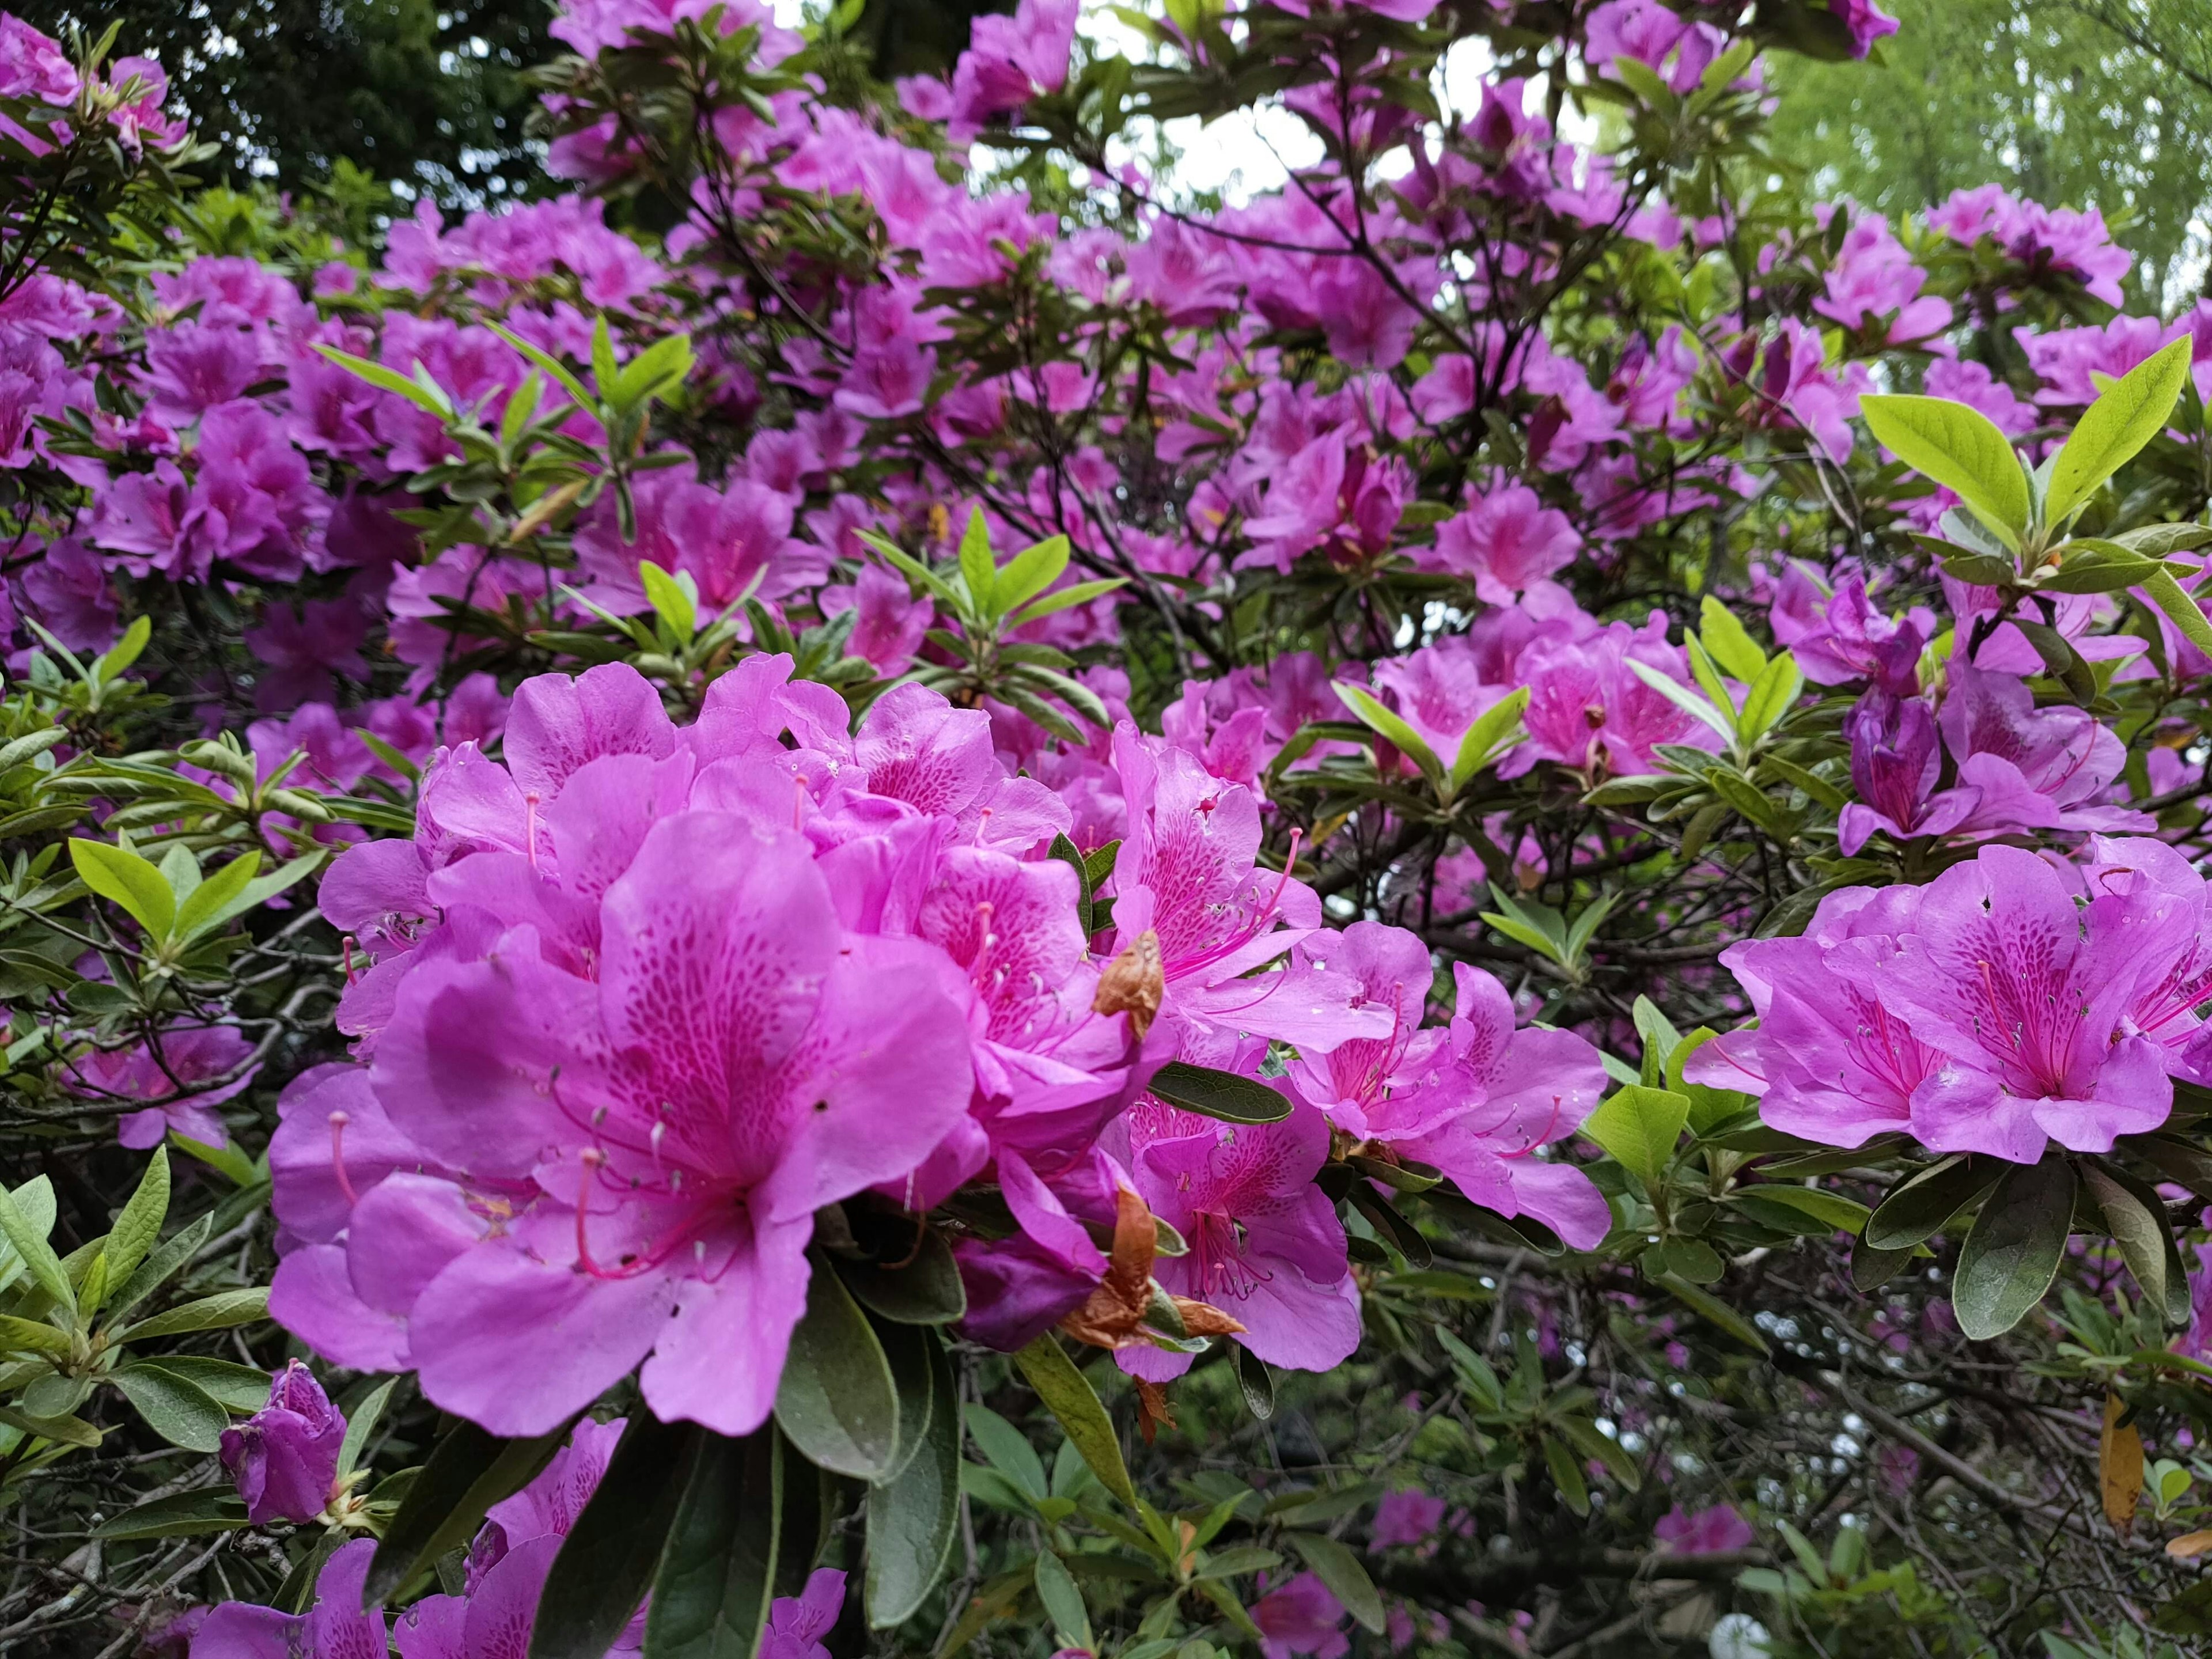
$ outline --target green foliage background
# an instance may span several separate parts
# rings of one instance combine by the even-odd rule
[[[1914,210],[1991,179],[2051,206],[2098,207],[2140,260],[2130,280],[2132,302],[2166,310],[2188,302],[2204,284],[2212,170],[2212,0],[1895,0],[1902,30],[1881,43],[1881,70],[1776,55],[1771,66],[1784,100],[1770,131],[1775,152],[1809,168],[1815,194],[1846,193],[1891,216]]]

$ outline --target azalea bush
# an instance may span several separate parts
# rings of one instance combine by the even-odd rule
[[[1907,222],[1814,198],[1763,140],[1775,54],[1863,59],[1896,26],[1866,0],[1188,3],[1087,14],[1066,0],[980,17],[949,76],[878,82],[851,3],[786,25],[750,1],[573,0],[536,118],[564,196],[463,220],[200,189],[158,64],[0,20],[1,974],[8,1004],[0,1185],[0,1638],[41,1652],[257,1659],[1036,1655],[2181,1655],[2212,1626],[2212,1463],[2207,903],[2212,309],[2122,313],[2128,261],[2095,210],[1972,190]],[[1299,138],[1279,187],[1225,196],[1185,186],[1176,153],[1243,119]]]

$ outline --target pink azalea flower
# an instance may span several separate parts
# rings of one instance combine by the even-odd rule
[[[1692,1513],[1677,1504],[1655,1525],[1655,1534],[1664,1553],[1682,1555],[1726,1553],[1750,1548],[1755,1540],[1754,1530],[1733,1505],[1717,1504]]]

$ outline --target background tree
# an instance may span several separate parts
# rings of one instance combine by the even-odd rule
[[[2121,241],[2141,257],[2130,283],[2142,301],[2183,301],[2199,282],[2206,235],[2200,214],[2212,197],[2212,153],[2199,138],[2212,121],[2212,51],[2204,40],[2212,9],[2199,0],[1907,0],[1899,9],[1905,27],[1882,44],[1881,69],[1790,58],[1778,62],[1777,80],[1785,94],[1771,129],[1775,151],[1814,168],[1816,192],[1848,194],[1889,215],[1938,204],[1955,190],[1995,180],[2045,204],[2100,208]]]
[[[39,28],[64,38],[70,26],[119,23],[125,49],[158,58],[172,78],[171,107],[187,112],[197,134],[218,149],[199,173],[239,185],[259,179],[288,189],[330,179],[341,161],[428,193],[451,207],[538,192],[544,182],[541,148],[527,142],[523,127],[533,98],[523,73],[553,53],[546,0],[213,0],[188,7],[168,0],[131,0],[87,8],[76,0],[28,0],[20,15]]]

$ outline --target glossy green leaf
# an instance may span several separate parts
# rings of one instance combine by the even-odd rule
[[[504,1440],[465,1420],[459,1421],[436,1445],[410,1486],[377,1547],[364,1586],[364,1606],[380,1606],[427,1571],[438,1557],[472,1538],[488,1508],[521,1488],[544,1468],[567,1440],[574,1418],[544,1436]]]
[[[268,1287],[252,1287],[216,1294],[179,1305],[133,1325],[118,1334],[118,1340],[136,1340],[215,1329],[222,1329],[260,1322],[267,1317]]]
[[[194,1535],[240,1528],[249,1525],[244,1500],[228,1485],[174,1494],[136,1507],[94,1528],[94,1536],[119,1541]]]
[[[1441,782],[1446,775],[1442,763],[1429,745],[1409,724],[1364,689],[1340,683],[1332,683],[1336,695],[1362,723],[1383,738],[1413,762],[1432,782]]]
[[[1933,1164],[1892,1189],[1869,1217],[1862,1234],[1868,1246],[1884,1250],[1909,1249],[1934,1236],[1995,1183],[2002,1168],[1991,1160],[1958,1155]]]
[[[1874,436],[1906,465],[1953,490],[2008,548],[2017,550],[2030,523],[2030,498],[2027,480],[2008,438],[1986,416],[1965,404],[1929,397],[1867,395],[1860,399],[1861,412]]]
[[[1046,1332],[1014,1355],[1016,1364],[1106,1489],[1133,1510],[1138,1502],[1112,1424],[1094,1389],[1051,1332]]]
[[[1262,1124],[1283,1121],[1290,1115],[1292,1105],[1286,1096],[1259,1079],[1178,1060],[1164,1064],[1152,1079],[1148,1090],[1159,1099],[1177,1108],[1232,1123]]]
[[[897,1479],[872,1490],[867,1497],[865,1601],[871,1628],[893,1628],[914,1615],[947,1571],[958,1521],[960,1404],[947,1355],[941,1341],[927,1337],[931,1395],[927,1429]]]
[[[685,1470],[668,1472],[681,1494],[653,1583],[646,1637],[647,1651],[657,1659],[750,1659],[771,1605],[784,1516],[784,1482],[787,1479],[811,1480],[814,1474],[793,1458],[772,1424],[744,1438],[705,1436]]]
[[[944,1325],[957,1322],[967,1311],[965,1288],[949,1244],[936,1229],[917,1222],[920,1230],[911,1259],[902,1262],[838,1261],[836,1267],[855,1298],[870,1311],[896,1322],[917,1325]]]
[[[1641,1085],[1629,1085],[1607,1097],[1582,1125],[1579,1131],[1652,1186],[1657,1184],[1672,1161],[1677,1143],[1687,1122],[1691,1103],[1685,1094]]]
[[[895,1380],[878,1335],[838,1275],[817,1257],[809,1282],[805,1310],[794,1331],[776,1395],[775,1418],[798,1451],[817,1466],[864,1480],[878,1480],[893,1468],[899,1442],[898,1397]]]
[[[2102,484],[2152,441],[2167,425],[2191,369],[2192,341],[2185,336],[2169,343],[2107,387],[2084,413],[2051,465],[2045,499],[2045,518],[2052,525],[2061,524]]]
[[[561,1545],[544,1583],[529,1643],[528,1659],[603,1659],[653,1584],[656,1569],[686,1488],[686,1477],[708,1432],[693,1423],[663,1423],[646,1409],[632,1411],[605,1472]]]
[[[2063,1259],[2073,1214],[2076,1182],[2071,1165],[2062,1157],[2050,1157],[2036,1165],[2013,1165],[1985,1200],[1962,1246],[1951,1297],[1961,1332],[1974,1340],[1988,1340],[2009,1330],[2041,1301]]]
[[[71,839],[70,848],[73,866],[88,890],[121,906],[153,939],[167,939],[175,917],[175,898],[171,886],[155,865],[129,848],[100,842]]]
[[[1472,779],[1527,738],[1522,721],[1531,695],[1528,687],[1516,689],[1476,719],[1464,735],[1445,780],[1447,794],[1456,795]]]
[[[1745,629],[1732,610],[1710,593],[1701,601],[1698,631],[1703,645],[1722,668],[1746,686],[1753,685],[1767,666],[1767,655]]]

